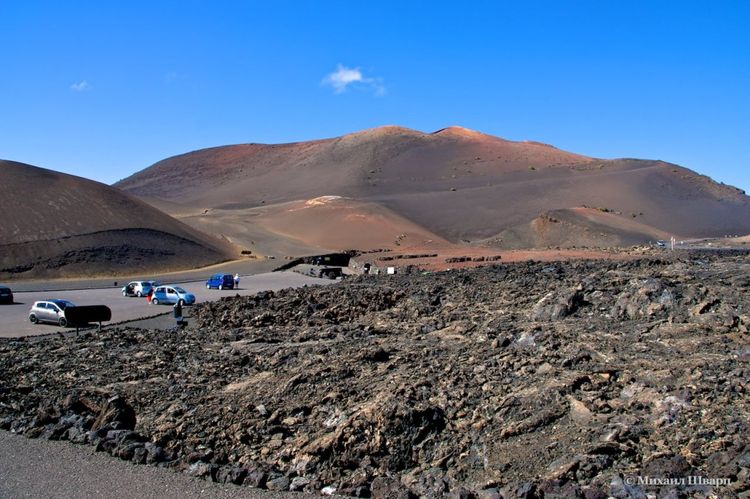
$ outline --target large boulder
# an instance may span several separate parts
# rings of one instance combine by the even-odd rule
[[[135,429],[137,417],[134,410],[125,399],[119,396],[114,396],[107,401],[92,426],[92,432],[105,427],[109,427],[113,429],[122,429],[131,430]]]

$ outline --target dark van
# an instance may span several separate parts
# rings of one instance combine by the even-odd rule
[[[212,288],[221,290],[224,289],[234,289],[234,277],[229,274],[215,274],[210,277],[206,282],[206,289],[212,289]]]
[[[10,288],[5,286],[0,286],[0,303],[10,304],[14,304],[14,299],[13,294]]]

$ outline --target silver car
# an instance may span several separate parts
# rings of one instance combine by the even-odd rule
[[[134,296],[139,297],[143,297],[148,295],[153,289],[159,285],[157,281],[134,281],[129,283],[122,288],[122,292],[123,296],[133,297]]]
[[[67,326],[67,321],[64,312],[67,307],[76,307],[71,301],[57,300],[36,301],[29,312],[29,319],[31,323],[47,322],[57,324],[63,327]]]

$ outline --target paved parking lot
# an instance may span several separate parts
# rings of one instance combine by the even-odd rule
[[[137,319],[171,311],[171,306],[150,305],[145,298],[130,298],[122,296],[121,286],[127,283],[119,282],[120,286],[94,289],[84,289],[65,291],[14,291],[15,304],[11,305],[0,305],[0,337],[15,337],[48,334],[66,330],[55,325],[41,324],[31,324],[28,320],[28,313],[34,301],[50,299],[66,299],[77,305],[107,305],[112,311],[112,323]],[[205,280],[179,283],[179,286],[194,294],[198,303],[218,299],[223,296],[247,295],[266,290],[276,290],[307,285],[323,285],[335,282],[327,279],[320,279],[302,275],[294,272],[271,272],[241,277],[240,290],[209,290],[205,288]]]
[[[137,465],[115,458],[103,452],[94,454],[91,447],[77,446],[67,442],[38,439],[30,439],[4,431],[0,431],[0,498],[88,499],[94,497],[105,497],[109,499],[130,499],[134,497],[160,499],[188,499],[192,498],[223,499],[243,498],[254,499],[279,499],[283,498],[302,499],[321,497],[298,492],[274,492],[229,484],[220,484],[196,478],[170,470],[153,466]]]

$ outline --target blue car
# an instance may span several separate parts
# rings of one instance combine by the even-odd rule
[[[234,277],[229,274],[215,274],[210,277],[206,282],[206,288],[209,289],[215,288],[220,290],[225,289],[234,289]]]
[[[159,286],[154,291],[150,301],[153,305],[164,304],[173,304],[180,303],[180,305],[187,305],[194,304],[196,299],[194,295],[177,286]]]

